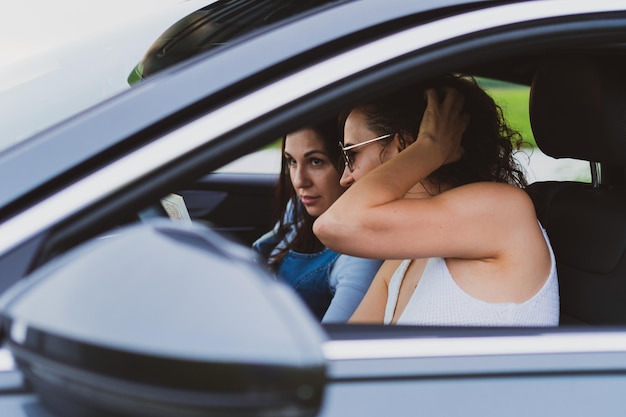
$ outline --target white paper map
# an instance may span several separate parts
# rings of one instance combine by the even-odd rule
[[[191,219],[188,211],[186,205],[182,196],[177,194],[169,194],[169,195],[161,199],[161,204],[165,210],[167,214],[172,220],[187,223],[191,223]]]

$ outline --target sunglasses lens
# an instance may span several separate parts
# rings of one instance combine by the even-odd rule
[[[351,151],[344,151],[344,156],[346,163],[347,166],[350,172],[354,171],[353,170],[354,157],[354,153]]]
[[[356,144],[350,145],[344,148],[343,144],[340,141],[339,145],[341,149],[345,162],[345,163],[348,168],[350,172],[353,172],[354,152],[350,149],[363,146],[384,139],[391,137],[395,135],[394,133],[390,133],[368,140]]]
[[[344,160],[345,165],[352,173],[352,164],[347,152],[343,148],[343,146],[340,142],[339,144],[340,149]]]

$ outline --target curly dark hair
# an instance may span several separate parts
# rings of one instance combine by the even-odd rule
[[[278,230],[277,237],[282,241],[292,228],[296,226],[296,236],[285,247],[270,259],[269,266],[277,270],[286,254],[290,249],[301,253],[314,253],[323,250],[324,246],[315,235],[312,230],[314,219],[299,202],[299,198],[291,182],[287,160],[283,156],[277,191],[278,199]],[[338,116],[304,128],[313,130],[322,140],[325,149],[331,162],[339,174],[343,173],[344,165],[339,144],[341,140],[341,133],[338,122]],[[289,201],[293,208],[293,216],[287,220],[286,213]],[[282,137],[281,154],[284,156],[286,137]]]
[[[507,124],[501,109],[494,101],[476,82],[472,76],[448,74],[423,83],[416,84],[393,92],[378,99],[350,109],[361,111],[366,117],[369,129],[381,135],[389,133],[399,133],[404,147],[416,140],[423,114],[426,107],[425,90],[429,88],[436,88],[441,101],[445,93],[444,87],[452,87],[464,95],[464,111],[470,115],[470,121],[462,137],[463,154],[459,161],[442,166],[428,177],[431,182],[454,187],[470,183],[484,181],[509,183],[523,188],[527,185],[523,170],[514,158],[513,153],[523,142],[521,135]],[[381,142],[381,146],[387,146],[393,138]],[[341,119],[345,122],[348,113],[344,112]]]

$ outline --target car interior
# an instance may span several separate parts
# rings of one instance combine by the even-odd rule
[[[624,188],[625,144],[622,140],[626,129],[621,116],[626,108],[626,83],[620,75],[619,56],[605,54],[571,53],[553,58],[550,53],[530,56],[512,66],[508,60],[462,69],[466,73],[498,81],[513,82],[528,86],[530,123],[535,141],[542,152],[554,158],[570,158],[589,162],[591,181],[577,179],[536,181],[526,188],[536,207],[538,217],[548,233],[556,256],[561,295],[561,324],[620,324],[626,322],[626,305],[621,300],[626,288],[626,263],[622,238],[626,225],[624,218],[626,199]],[[278,209],[275,199],[278,165],[274,173],[256,173],[210,172],[185,187],[172,191],[182,197],[192,220],[203,223],[247,246],[274,225]],[[165,214],[156,202],[150,206],[160,216]]]
[[[537,68],[532,83],[530,99],[530,116],[534,135],[538,145],[546,153],[554,157],[571,157],[588,161],[594,169],[591,183],[568,181],[545,181],[532,183],[527,190],[534,202],[539,219],[549,234],[557,262],[560,288],[562,324],[626,324],[626,308],[623,297],[626,292],[626,262],[624,251],[626,196],[623,178],[626,151],[624,115],[626,108],[626,84],[618,65],[610,58],[575,56],[548,60]],[[600,170],[604,181],[599,181]]]
[[[523,73],[499,74],[499,80],[529,83],[529,115],[534,137],[540,150],[553,158],[571,158],[589,162],[591,181],[576,179],[534,181],[526,190],[534,201],[539,219],[548,232],[556,257],[560,283],[562,325],[596,325],[621,324],[626,321],[626,305],[621,301],[626,288],[626,267],[622,237],[626,227],[624,216],[626,205],[623,174],[626,163],[623,138],[626,133],[621,115],[626,108],[626,90],[614,58],[572,54],[554,59],[533,59],[531,67]],[[244,174],[215,172],[207,174],[187,189],[177,191],[184,199],[192,219],[206,223],[246,245],[250,245],[260,235],[271,228],[276,219],[275,194],[276,174]],[[483,76],[484,72],[473,70],[477,76]],[[254,201],[252,211],[250,201]]]

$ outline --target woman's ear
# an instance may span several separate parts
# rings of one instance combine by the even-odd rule
[[[395,134],[394,140],[396,143],[396,147],[398,152],[400,152],[404,150],[408,146],[414,142],[415,142],[415,138],[411,135],[405,132],[399,132]]]

